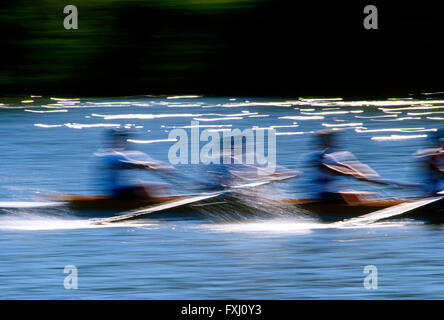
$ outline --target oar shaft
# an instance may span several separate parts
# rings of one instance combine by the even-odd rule
[[[384,179],[377,179],[379,180],[364,178],[361,179],[357,178],[360,180],[372,183],[384,185],[388,185],[401,187],[406,188],[419,188],[423,186],[421,184],[413,183],[402,183],[394,181],[392,181]]]

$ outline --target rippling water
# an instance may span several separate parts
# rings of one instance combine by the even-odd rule
[[[51,208],[38,209],[29,208],[31,201],[46,201],[41,195],[58,193],[95,194],[100,186],[96,180],[93,153],[101,146],[104,129],[116,126],[126,126],[138,133],[131,141],[135,147],[160,160],[168,161],[168,149],[174,142],[167,137],[170,129],[190,126],[193,119],[215,130],[276,127],[277,135],[277,164],[308,173],[303,177],[279,186],[267,187],[266,192],[281,196],[303,197],[310,194],[309,173],[305,156],[313,149],[311,132],[324,128],[341,128],[345,130],[343,146],[388,179],[410,182],[418,179],[419,164],[411,155],[427,144],[427,137],[444,121],[444,101],[434,100],[393,99],[381,101],[357,101],[298,99],[172,97],[166,98],[140,97],[113,99],[53,99],[37,97],[26,97],[18,100],[5,100],[0,106],[1,163],[0,168],[0,203],[12,202],[18,208],[2,210],[0,217],[0,299],[69,299],[76,298],[95,299],[110,298],[133,299],[284,299],[423,298],[430,299],[443,298],[444,278],[442,274],[444,238],[442,227],[404,219],[349,228],[338,228],[294,212],[270,212],[269,216],[246,219],[164,219],[160,218],[136,220],[109,226],[94,225],[85,218],[73,218],[68,210],[53,216]],[[346,181],[347,188],[375,191],[384,196],[408,196],[409,191],[388,187],[381,187]],[[378,290],[364,289],[364,268],[367,264],[378,267]],[[65,265],[75,265],[78,270],[78,290],[64,290]],[[183,180],[175,186],[176,193],[187,189]],[[186,169],[188,174],[199,168]]]

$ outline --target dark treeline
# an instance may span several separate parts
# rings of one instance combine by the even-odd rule
[[[1,21],[0,93],[4,95],[25,94],[45,94],[73,96],[103,96],[149,94],[180,94],[288,96],[388,96],[444,90],[444,85],[439,80],[444,70],[444,56],[439,46],[444,29],[440,8],[423,3],[418,5],[372,2],[379,10],[379,30],[364,30],[363,25],[365,2],[355,1],[351,4],[325,3],[312,1],[305,4],[292,0],[80,0],[71,2],[52,0],[34,2],[11,0],[0,3]],[[77,6],[79,13],[79,30],[65,30],[63,26],[63,7],[69,3]]]

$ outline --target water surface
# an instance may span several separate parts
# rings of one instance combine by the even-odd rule
[[[0,299],[328,299],[442,299],[444,280],[442,273],[444,233],[442,227],[404,219],[350,228],[334,228],[312,217],[303,216],[299,212],[270,209],[270,216],[247,219],[212,218],[206,219],[145,219],[108,226],[93,225],[85,218],[74,218],[68,210],[53,216],[51,208],[34,209],[19,205],[19,209],[3,210],[0,216]],[[136,132],[132,145],[156,159],[168,161],[168,148],[175,142],[167,140],[170,129],[190,126],[192,119],[215,129],[275,128],[277,132],[277,160],[279,165],[306,172],[304,176],[289,183],[264,187],[263,192],[277,196],[301,197],[310,195],[311,188],[306,157],[313,149],[313,131],[325,128],[341,128],[345,130],[343,145],[385,178],[402,181],[418,181],[420,164],[411,154],[427,145],[429,137],[444,119],[444,101],[432,100],[395,99],[380,101],[357,101],[236,97],[207,98],[203,97],[159,98],[146,96],[106,99],[55,99],[31,97],[4,101],[0,108],[1,163],[0,168],[0,202],[16,202],[45,201],[40,196],[54,193],[97,194],[102,189],[93,153],[102,146],[104,130],[111,127],[125,126]],[[343,185],[349,189],[374,191],[384,196],[408,196],[411,191],[388,187],[375,186],[346,180]],[[65,290],[63,269],[69,264],[78,268],[78,290]],[[364,289],[364,268],[367,264],[378,267],[378,290]],[[177,166],[185,176],[198,174],[199,166]],[[175,193],[189,189],[190,182],[180,181],[173,188]],[[160,179],[141,172],[140,179],[155,180]]]

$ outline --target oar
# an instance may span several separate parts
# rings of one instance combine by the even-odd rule
[[[439,196],[437,197],[431,197],[411,202],[402,203],[394,206],[373,212],[365,215],[347,220],[334,223],[331,225],[338,226],[346,226],[358,224],[376,222],[376,221],[389,218],[407,213],[415,209],[425,206],[429,204],[440,200],[444,198],[444,196]]]
[[[211,198],[218,196],[225,192],[221,191],[222,192],[216,192],[204,195],[195,196],[184,199],[179,200],[175,200],[164,203],[160,205],[156,205],[135,211],[131,211],[127,213],[112,217],[109,218],[93,219],[90,220],[96,223],[107,223],[118,222],[134,218],[139,216],[177,207],[196,202]]]
[[[371,183],[383,185],[395,186],[405,188],[418,188],[422,187],[422,185],[418,183],[406,183],[393,181],[386,179],[378,179],[360,178],[356,178],[359,180]]]
[[[92,222],[99,223],[107,223],[118,222],[153,213],[181,206],[216,197],[223,194],[227,193],[232,192],[238,189],[249,188],[255,187],[267,184],[281,181],[293,178],[298,175],[291,175],[277,178],[260,181],[241,185],[233,186],[224,190],[216,192],[203,194],[179,200],[173,200],[163,204],[150,206],[142,209],[127,212],[120,215],[108,218],[91,219]]]
[[[156,163],[152,161],[146,161],[134,160],[131,159],[127,160],[122,160],[122,163],[123,162],[135,165],[149,169],[154,173],[159,175],[164,179],[170,182],[171,184],[171,181],[168,175],[173,175],[177,176],[177,172],[172,171],[170,171],[175,169],[174,167],[168,166],[164,166],[168,169],[170,169],[171,170],[167,172],[169,173],[165,173],[163,168],[161,169],[156,168]]]

